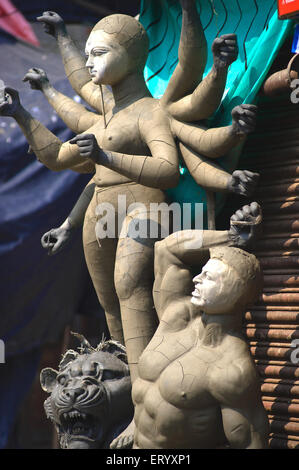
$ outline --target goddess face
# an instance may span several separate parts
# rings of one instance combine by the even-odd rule
[[[88,58],[86,65],[89,69],[93,83],[113,86],[120,82],[128,75],[130,62],[128,54],[125,48],[119,44],[115,36],[107,33],[101,30],[97,30],[91,32],[86,44],[86,54]]]
[[[240,282],[236,272],[223,262],[217,259],[210,259],[202,269],[202,272],[193,278],[195,288],[192,294],[191,302],[207,314],[225,314],[232,313],[232,307],[236,304],[240,297]]]

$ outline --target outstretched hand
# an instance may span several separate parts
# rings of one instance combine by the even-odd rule
[[[33,89],[42,91],[45,87],[49,86],[49,81],[47,75],[43,69],[37,68],[33,67],[35,68],[30,68],[23,78],[23,82],[29,81],[30,87]]]
[[[260,176],[258,173],[255,173],[248,170],[235,170],[232,174],[230,179],[228,183],[228,190],[233,193],[248,197],[253,194],[258,184]]]
[[[236,60],[238,55],[238,51],[237,36],[234,34],[225,34],[220,37],[215,39],[212,45],[212,51],[214,59],[214,66],[217,70],[221,70],[227,68]]]
[[[21,105],[18,91],[14,89],[9,87],[5,87],[3,97],[0,102],[0,116],[5,116],[14,117],[21,108]]]
[[[70,144],[77,144],[79,148],[80,156],[93,160],[97,164],[102,164],[101,158],[103,153],[98,144],[94,134],[82,133],[70,140]]]
[[[256,126],[257,113],[258,109],[257,106],[249,104],[242,104],[232,109],[232,130],[234,134],[239,135],[246,135],[254,131]]]
[[[57,227],[59,228],[52,229],[44,234],[41,239],[41,243],[42,247],[48,251],[48,255],[52,255],[56,254],[64,249],[64,248],[69,242],[72,237],[73,231],[72,229],[64,227]]]
[[[249,205],[244,206],[233,214],[230,219],[230,225],[229,236],[234,245],[234,246],[247,249],[252,247],[255,243],[257,239],[261,229],[262,216],[262,212],[261,208],[257,202],[253,202]]]
[[[44,27],[44,31],[48,34],[56,38],[57,38],[58,34],[61,33],[65,34],[66,33],[66,29],[65,24],[61,16],[56,13],[57,12],[49,11],[45,11],[42,16],[36,18],[38,22],[42,23]]]

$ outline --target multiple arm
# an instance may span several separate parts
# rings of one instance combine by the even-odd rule
[[[49,255],[53,255],[61,251],[67,244],[70,240],[76,228],[81,227],[83,224],[85,213],[92,198],[94,193],[94,189],[95,185],[92,179],[87,185],[83,191],[74,207],[71,212],[67,218],[59,228],[52,229],[44,234],[41,239],[41,243],[43,248],[47,249]]]
[[[33,68],[28,71],[23,80],[24,81],[29,81],[31,88],[41,90],[49,103],[65,123],[67,127],[77,134],[86,131],[102,118],[97,114],[86,110],[84,106],[78,103],[56,90],[50,83],[46,74],[42,69]]]
[[[105,153],[97,146],[96,138],[88,134],[80,135],[64,144],[20,106],[12,117],[16,119],[38,159],[51,169],[56,171],[70,168],[79,172],[94,172],[94,164],[98,163],[144,185],[164,189],[176,186],[179,177],[177,150],[169,129],[159,112],[155,111],[150,119],[140,120],[140,135],[149,148],[153,157],[128,155],[109,151]],[[256,108],[250,105],[243,105],[233,109],[233,124],[226,127],[206,130],[202,127],[183,124],[172,118],[172,133],[181,141],[180,148],[187,165],[196,181],[208,189],[225,190],[230,189],[235,193],[239,182],[232,181],[232,177],[215,165],[194,153],[199,152],[206,157],[215,158],[224,155],[242,140],[254,128]],[[30,69],[23,80],[29,80],[32,87],[43,91],[47,99],[70,129],[77,133],[95,130],[100,118],[97,114],[87,111],[84,107],[58,92],[50,85],[46,75],[41,69]],[[205,41],[195,4],[192,0],[181,0],[183,11],[183,24],[179,55],[178,75],[184,74],[196,49],[205,49]],[[56,37],[61,48],[66,70],[71,70],[77,87],[79,81],[79,53],[67,33],[62,19],[54,12],[46,12],[38,19],[43,22],[50,33]],[[226,67],[235,52],[232,35],[226,35],[226,39],[220,38],[214,50],[215,63],[211,74],[215,77],[220,70],[226,77]],[[190,99],[198,105],[197,97],[202,96],[198,88],[193,95],[182,99]],[[205,86],[207,90],[214,90],[212,85],[207,78]],[[163,97],[164,103],[170,97],[171,93]],[[85,78],[76,91],[79,92],[86,77],[82,71]],[[13,92],[12,99],[17,98]],[[90,153],[88,147],[93,147]],[[250,177],[243,175],[243,179]],[[174,92],[176,88],[171,86]]]
[[[77,144],[83,157],[93,159],[96,164],[99,164],[129,178],[134,181],[143,185],[155,188],[164,189],[175,187],[178,183],[179,177],[178,154],[175,143],[170,131],[168,123],[165,119],[164,113],[157,109],[150,113],[150,120],[145,116],[139,120],[139,124],[140,136],[149,148],[152,156],[133,155],[123,154],[112,151],[103,150],[97,145],[96,137],[92,134],[80,134],[69,142]]]
[[[14,116],[26,138],[32,150],[40,161],[52,171],[59,171],[72,168],[80,164],[86,164],[85,160],[81,157],[76,146],[70,144],[69,142],[63,143],[43,125],[35,119],[24,109]]]
[[[153,156],[129,155],[111,151],[104,152],[98,145],[96,138],[98,131],[98,123],[89,129],[92,134],[83,133],[68,142],[63,143],[43,125],[29,114],[20,104],[18,92],[8,87],[6,91],[9,95],[9,100],[0,104],[0,114],[14,117],[19,125],[33,151],[41,162],[51,170],[58,171],[74,167],[92,159],[94,163],[102,165],[143,185],[162,189],[176,186],[179,178],[178,155],[175,144],[163,112],[158,108],[150,113],[152,120],[146,119],[139,123],[140,133],[146,142]]]
[[[22,106],[20,102],[18,93],[16,90],[7,87],[5,90],[6,95],[5,100],[0,103],[0,115],[13,117],[19,125],[27,140],[32,150],[43,164],[53,171],[59,171],[64,169],[68,169],[73,167],[78,168],[80,164],[86,165],[86,159],[81,156],[77,146],[69,144],[69,142],[63,143],[50,131],[38,121],[31,116]],[[91,166],[89,161],[88,166]]]
[[[197,154],[192,149],[185,145],[180,142],[179,147],[184,161],[191,175],[197,184],[201,186],[207,190],[221,192],[226,192],[228,189],[230,180],[232,176],[217,165],[201,155]]]
[[[259,180],[259,174],[246,170],[236,170],[231,174],[225,171],[219,166],[213,162],[199,154],[184,144],[180,142],[179,147],[184,161],[191,175],[196,182],[198,184],[207,190],[219,192],[229,192],[249,197],[255,190]]]
[[[208,129],[203,126],[196,126],[187,124],[174,120],[172,122],[172,131],[180,141],[190,147],[195,151],[206,157],[215,159],[225,155],[234,147],[240,143],[247,136],[236,134],[233,130],[231,126],[216,128],[212,128]]]
[[[84,221],[85,213],[94,194],[95,184],[93,178],[86,186],[80,196],[78,200],[72,210],[67,219],[71,227],[76,228],[82,226]]]
[[[178,64],[170,79],[166,90],[161,100],[162,106],[166,106],[171,116],[179,120],[187,122],[192,122],[209,118],[217,109],[221,101],[226,83],[228,67],[232,62],[236,60],[238,53],[237,39],[235,34],[227,34],[215,39],[212,46],[212,50],[214,61],[213,66],[209,74],[201,81],[202,76],[206,65],[207,53],[207,45],[204,33],[194,0],[180,0],[183,10],[181,35],[178,53]]]
[[[231,149],[243,141],[249,133],[253,131],[255,127],[257,110],[256,106],[244,104],[234,108],[232,112],[232,125],[224,127],[207,129],[202,126],[196,126],[182,123],[174,119],[171,121],[172,131],[175,136],[182,142],[193,149],[206,157],[215,158],[226,155]]]
[[[89,73],[86,67],[84,58],[81,54],[74,42],[69,35],[62,19],[59,15],[53,12],[45,12],[42,16],[37,18],[37,20],[45,25],[46,32],[55,37],[57,41],[62,58],[66,74],[73,88],[86,102],[100,113],[103,113],[99,86],[93,84]],[[112,94],[108,88],[104,86],[103,88],[106,112],[114,106],[114,102]]]
[[[235,34],[228,34],[215,39],[212,45],[212,50],[214,59],[214,63],[210,72],[201,82],[193,92],[193,93],[183,97],[179,100],[168,105],[168,110],[173,117],[179,120],[187,122],[192,122],[206,119],[212,116],[218,107],[221,101],[225,87],[229,65],[237,58],[238,52],[237,40]],[[195,57],[194,55],[193,62]]]
[[[67,35],[57,35],[57,41],[63,62],[66,75],[73,89],[91,106],[101,114],[103,114],[100,90],[99,86],[94,84],[91,80],[91,78],[85,64],[85,60],[79,52],[72,39]],[[109,89],[105,87],[106,98],[109,94]],[[108,103],[106,99],[107,105],[111,106],[110,98]]]
[[[166,90],[161,100],[161,104],[166,106],[178,100],[187,94],[192,92],[201,79],[206,65],[207,53],[207,44],[196,6],[195,0],[180,0],[182,7],[182,24],[181,35],[178,53],[178,64],[169,82]]]

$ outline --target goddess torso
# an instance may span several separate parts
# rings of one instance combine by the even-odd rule
[[[91,128],[88,132],[94,133],[98,142],[99,146],[105,150],[132,155],[150,156],[151,153],[140,132],[139,119],[145,112],[149,114],[152,108],[153,112],[159,106],[159,101],[150,97],[145,97],[115,112],[109,111],[106,116],[107,127],[105,128],[103,117],[100,117],[98,123]],[[132,181],[130,179],[112,170],[100,165],[96,165],[96,174],[94,180],[98,186],[111,186]],[[165,111],[165,120],[168,124],[169,118]]]

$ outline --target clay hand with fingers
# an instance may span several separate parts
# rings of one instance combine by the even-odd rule
[[[4,96],[2,100],[1,102],[0,100],[0,116],[6,116],[13,117],[17,115],[17,114],[22,108],[19,97],[19,95],[18,91],[14,89],[9,87],[5,87],[4,92]]]
[[[50,256],[58,253],[64,249],[64,248],[69,242],[72,237],[74,230],[69,226],[62,225],[61,227],[56,228],[52,229],[44,234],[41,239],[41,244],[43,248],[47,250],[47,251]]]
[[[236,60],[238,55],[238,51],[237,36],[234,34],[225,34],[220,37],[215,39],[212,45],[212,50],[214,61],[214,66],[217,70],[221,70],[226,68],[230,65]]]
[[[63,20],[60,15],[59,16],[56,12],[50,11],[45,11],[42,16],[36,18],[38,22],[42,23],[44,27],[44,31],[48,34],[56,38],[58,34],[61,33],[63,34],[66,33],[66,29],[65,24]]]
[[[260,233],[261,229],[262,215],[262,211],[260,206],[257,202],[253,202],[249,205],[244,206],[233,214],[230,219],[230,225],[229,236],[234,245],[238,247],[247,249],[252,247],[255,243]]]
[[[245,135],[250,133],[254,131],[256,126],[257,113],[258,109],[257,106],[249,104],[242,104],[235,107],[232,111],[232,132],[236,135]]]
[[[93,134],[82,133],[70,140],[70,144],[77,144],[81,156],[85,158],[89,158],[99,165],[104,163],[105,154],[99,146],[96,139],[95,135]]]
[[[248,170],[235,170],[232,174],[228,184],[228,188],[230,192],[244,196],[248,197],[252,195],[256,189],[259,181],[260,175],[257,173],[252,172]]]
[[[29,69],[25,76],[24,75],[23,82],[24,82],[28,81],[32,89],[42,91],[44,88],[49,87],[50,84],[46,73],[43,69],[33,67]]]

